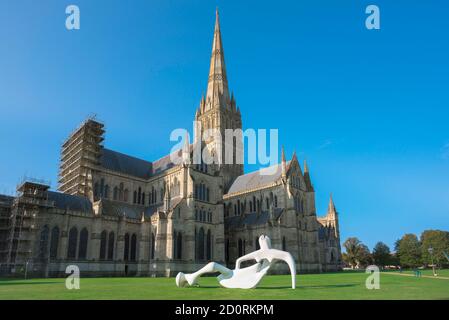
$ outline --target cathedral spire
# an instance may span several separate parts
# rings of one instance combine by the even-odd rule
[[[220,28],[218,8],[217,7],[216,14],[216,18],[210,65],[210,69],[209,73],[207,90],[206,99],[207,108],[210,108],[221,105],[220,101],[222,97],[225,101],[229,100],[229,93],[228,86],[225,63],[224,58],[224,53],[222,41]]]
[[[335,214],[336,212],[335,206],[333,201],[332,194],[331,192],[330,197],[328,208],[328,214],[330,213]]]
[[[304,173],[308,173],[309,171],[306,159],[304,159]]]

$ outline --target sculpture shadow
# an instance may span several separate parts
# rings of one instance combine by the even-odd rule
[[[334,285],[321,285],[303,286],[297,286],[298,289],[302,289],[300,288],[307,289],[316,289],[333,288],[337,288],[350,287],[354,287],[358,285],[359,284],[336,284]]]
[[[0,283],[0,286],[4,286],[19,285],[28,285],[45,284],[61,284],[58,282],[45,281],[37,282],[27,282],[9,281],[3,281],[3,279]]]
[[[359,284],[355,284],[351,283],[352,284],[346,284],[324,285],[317,285],[305,286],[301,285],[296,287],[296,291],[298,289],[317,289],[336,288],[353,287],[358,285]],[[259,286],[254,289],[258,289],[269,290],[272,289],[291,289],[291,286],[287,285],[283,286]],[[197,287],[195,286],[189,288],[214,289],[227,289],[220,286],[213,286],[209,285],[205,286],[201,285]],[[240,289],[243,290],[247,290],[245,289]],[[248,289],[251,290],[255,290],[253,289]],[[236,289],[231,289],[234,290]]]

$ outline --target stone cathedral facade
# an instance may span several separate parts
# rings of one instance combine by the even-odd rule
[[[174,164],[169,155],[152,162],[143,160],[108,149],[104,145],[104,125],[91,117],[81,124],[62,144],[58,191],[51,191],[48,185],[38,181],[26,180],[19,186],[15,197],[0,195],[0,275],[18,275],[24,272],[38,276],[64,276],[67,265],[78,265],[82,275],[103,276],[139,275],[144,276],[171,276],[180,271],[189,272],[199,268],[209,261],[216,261],[232,267],[237,257],[258,249],[257,239],[262,233],[271,237],[273,247],[289,251],[296,260],[298,272],[321,272],[338,270],[341,265],[341,257],[338,215],[331,196],[326,216],[317,218],[315,206],[315,192],[307,165],[301,166],[295,154],[288,161],[282,149],[282,160],[273,169],[274,174],[263,175],[263,170],[244,174],[242,164],[210,165],[192,163],[192,145],[185,145],[178,153],[183,160],[181,164]],[[217,12],[206,95],[202,97],[194,118],[205,129],[216,128],[224,135],[224,129],[242,129],[241,112],[234,97],[229,92],[219,20]],[[195,141],[213,153],[224,147],[212,138],[198,140],[197,131]],[[284,272],[280,263],[274,272]]]

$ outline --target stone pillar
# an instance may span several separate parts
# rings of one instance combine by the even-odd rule
[[[102,221],[101,217],[95,217],[93,221],[93,224],[91,230],[90,242],[88,246],[88,260],[99,260],[100,249],[101,243]]]
[[[122,262],[124,258],[124,238],[126,231],[126,218],[124,217],[120,217],[119,220],[118,224],[117,237],[116,244],[115,257],[115,261],[120,262]],[[117,264],[115,267],[115,271],[124,273],[124,266],[118,269],[117,268]]]
[[[184,260],[191,262],[195,262],[195,228],[194,205],[194,201],[192,197],[188,197],[186,200],[186,205],[185,209],[186,211],[184,221],[183,250],[183,256]]]
[[[149,270],[150,251],[151,245],[151,222],[143,220],[140,226],[140,236],[138,252],[139,261],[138,266],[138,275],[146,275]]]
[[[224,223],[224,209],[223,205],[217,205],[214,219],[217,219],[212,223],[216,224],[214,229],[213,238],[213,260],[223,264],[225,264],[225,246]],[[249,240],[248,243],[249,245]]]

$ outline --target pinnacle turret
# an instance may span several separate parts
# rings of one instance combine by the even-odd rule
[[[328,214],[336,214],[336,211],[332,196],[332,194],[331,192],[328,206]]]
[[[282,146],[281,159],[282,173],[282,177],[285,178],[286,176],[287,169],[286,168],[286,160],[285,155],[284,146]]]

